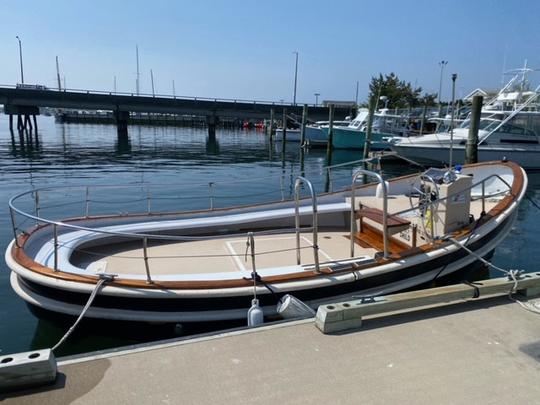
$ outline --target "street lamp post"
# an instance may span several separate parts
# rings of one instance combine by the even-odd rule
[[[18,39],[19,49],[20,63],[21,79],[21,83],[24,84],[24,77],[23,68],[22,49],[22,45],[19,36],[16,36],[17,41]]]
[[[298,64],[298,55],[299,55],[297,51],[292,52],[295,54],[295,67],[294,86],[293,105],[296,105],[297,84],[297,80]]]
[[[443,60],[438,63],[440,67],[440,80],[438,98],[439,104],[441,104],[442,83],[443,76],[443,72],[444,68],[448,63],[448,61]]]
[[[315,106],[318,106],[318,98],[320,95],[320,93],[314,93],[316,99],[315,102]]]

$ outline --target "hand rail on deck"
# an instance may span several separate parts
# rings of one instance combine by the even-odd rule
[[[301,264],[300,245],[300,228],[299,197],[301,184],[306,184],[309,189],[312,201],[312,212],[313,220],[312,218],[313,238],[313,249],[315,268],[316,273],[320,271],[319,265],[318,246],[318,234],[317,211],[317,199],[311,182],[302,176],[296,178],[294,189],[295,197],[295,224],[297,263],[299,265]]]

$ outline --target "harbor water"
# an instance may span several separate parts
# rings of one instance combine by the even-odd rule
[[[325,150],[311,150],[301,153],[297,143],[292,143],[283,148],[281,144],[270,144],[264,133],[253,130],[218,130],[215,141],[209,139],[205,129],[129,126],[129,137],[118,139],[115,126],[102,125],[58,124],[50,117],[39,117],[38,137],[20,139],[18,133],[10,134],[6,115],[1,115],[0,121],[0,247],[3,252],[13,237],[7,201],[14,195],[34,188],[76,185],[167,184],[163,191],[169,198],[155,201],[163,209],[177,210],[228,206],[291,198],[294,179],[301,173],[310,179],[318,192],[350,184],[352,169],[350,165],[334,169],[330,178],[325,177],[326,155]],[[37,318],[9,286],[9,270],[2,258],[0,262],[0,354],[52,347],[70,326],[66,319]],[[540,174],[529,174],[528,198],[521,205],[517,222],[509,237],[498,247],[492,260],[500,267],[533,271],[540,258],[536,232],[540,223],[539,210],[531,201],[540,201]],[[60,355],[77,353],[172,337],[180,332],[169,325],[138,325],[128,328],[84,320],[81,327],[62,347]],[[117,187],[105,194],[94,196],[93,209],[115,213],[134,208],[130,189]],[[361,151],[335,150],[331,165],[361,159]],[[71,207],[51,203],[48,208],[45,200],[41,215],[60,219]],[[389,164],[382,167],[387,176],[409,173],[416,169],[407,165]],[[199,325],[181,333],[197,333],[209,328],[221,328],[229,325]],[[484,271],[485,277],[502,275],[491,271]],[[212,200],[208,195],[209,183],[212,183]]]

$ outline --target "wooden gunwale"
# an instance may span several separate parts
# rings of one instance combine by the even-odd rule
[[[351,264],[351,268],[342,268],[338,270],[333,270],[329,267],[321,268],[320,273],[310,270],[283,275],[268,276],[263,279],[267,283],[280,283],[304,280],[331,274],[340,274],[383,265],[394,261],[435,250],[443,246],[452,244],[450,242],[437,240],[432,243],[428,243],[402,251],[397,254],[390,255],[387,259],[379,258],[373,263],[362,265]],[[251,280],[242,279],[224,280],[182,281],[157,281],[150,283],[143,280],[124,279],[119,277],[107,284],[111,286],[152,289],[212,289],[242,287],[249,287],[253,285]],[[501,214],[516,198],[523,186],[524,178],[520,166],[513,162],[485,162],[465,166],[465,168],[495,165],[503,165],[512,169],[514,180],[512,184],[510,195],[506,196],[486,214],[462,230],[452,233],[453,238],[459,238],[467,235],[476,227],[482,225]],[[18,241],[19,247],[13,243],[11,254],[16,262],[27,269],[44,276],[66,281],[95,284],[99,278],[94,275],[85,276],[64,272],[60,270],[55,271],[32,260],[24,251],[24,245],[33,232],[41,227],[37,227],[30,232],[19,236]],[[220,209],[220,211],[229,210],[250,206],[267,205],[272,203],[261,203],[263,204],[245,205]],[[390,182],[412,177],[418,174],[395,177]],[[210,210],[182,212],[177,214],[205,212],[210,212]],[[373,186],[373,184],[366,184],[357,188],[361,188]],[[102,217],[78,218],[81,219],[97,219]],[[73,221],[78,219],[73,218],[66,221]]]

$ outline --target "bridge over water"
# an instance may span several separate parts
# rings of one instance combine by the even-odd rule
[[[301,115],[303,105],[262,101],[174,96],[124,93],[82,90],[61,90],[18,88],[14,86],[0,86],[0,104],[4,104],[4,113],[10,115],[10,126],[14,115],[21,116],[39,115],[39,107],[43,107],[84,110],[107,110],[113,112],[119,133],[127,133],[127,124],[130,113],[152,113],[202,116],[206,118],[210,133],[215,130],[215,126],[221,117],[227,117],[245,119],[269,119],[272,111],[279,117],[285,110],[287,114]],[[309,119],[314,120],[328,120],[329,109],[325,107],[311,105],[309,109]],[[350,107],[338,107],[334,109],[336,117],[344,117],[351,114]]]

